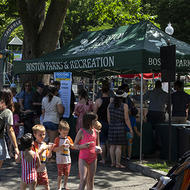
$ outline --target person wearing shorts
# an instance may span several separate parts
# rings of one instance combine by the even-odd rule
[[[57,97],[58,92],[56,87],[52,85],[49,85],[47,89],[47,94],[42,100],[42,115],[43,125],[45,126],[49,140],[52,144],[58,135],[58,127],[60,119],[60,117],[64,112],[64,108],[60,97]]]
[[[58,183],[58,190],[61,190],[62,178],[64,175],[64,189],[68,189],[67,187],[68,177],[70,173],[71,164],[70,149],[70,148],[74,148],[73,142],[71,138],[68,135],[70,129],[69,125],[66,121],[62,120],[61,120],[59,124],[59,126],[58,131],[60,135],[56,138],[54,142],[55,146],[53,150],[54,151],[56,152],[56,160],[58,172],[58,179],[57,177]]]
[[[34,137],[35,137],[34,145],[32,149],[34,152],[38,153],[41,162],[41,166],[37,169],[37,185],[41,185],[45,187],[43,188],[46,190],[50,190],[49,181],[47,172],[46,165],[47,158],[50,158],[52,155],[53,144],[49,144],[47,145],[44,141],[46,133],[45,127],[43,125],[37,124],[32,127]]]
[[[129,130],[128,126],[126,126],[127,134],[126,132],[127,143],[128,141],[127,150],[128,150],[127,153],[127,158],[126,158],[128,162],[131,158],[132,150],[133,139],[133,135]],[[136,124],[136,120],[135,116],[137,116],[131,112],[133,111],[130,111],[130,116],[129,116],[132,128],[132,130],[138,135],[136,136],[140,136],[141,134],[138,130]]]

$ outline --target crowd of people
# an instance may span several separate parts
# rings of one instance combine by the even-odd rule
[[[70,148],[75,150],[79,150],[78,166],[80,179],[79,189],[93,189],[98,157],[97,154],[100,154],[100,162],[104,164],[110,159],[111,163],[110,166],[117,168],[125,168],[126,166],[121,163],[122,154],[127,162],[131,159],[134,133],[140,138],[141,134],[136,125],[136,120],[137,110],[134,103],[129,96],[129,87],[126,83],[121,86],[114,92],[111,90],[108,82],[104,81],[94,103],[90,100],[86,89],[80,89],[78,102],[74,104],[75,99],[73,91],[72,93],[70,115],[74,114],[77,118],[76,126],[70,126],[63,117],[64,107],[59,96],[60,83],[56,81],[54,84],[45,86],[41,83],[37,83],[35,91],[30,81],[24,83],[21,92],[17,93],[14,85],[7,89],[0,90],[0,169],[4,160],[14,156],[17,162],[21,162],[22,169],[21,182],[21,189],[25,190],[28,185],[31,189],[35,189],[36,185],[43,185],[46,190],[50,189],[46,166],[46,162],[50,159],[56,159],[57,169],[57,186],[59,190],[62,188],[62,179],[64,175],[63,188],[68,189],[67,183],[70,172],[71,164]],[[155,88],[144,95],[144,100],[149,100],[149,106],[147,119],[153,126],[157,123],[164,122],[165,112],[167,110],[168,98],[168,94],[161,89],[161,81],[156,81]],[[172,100],[173,109],[172,114],[174,122],[185,122],[186,110],[190,102],[190,96],[183,91],[183,83],[177,80],[174,85],[176,91],[172,95]],[[69,132],[71,127],[75,127],[76,136],[69,137]],[[139,96],[133,96],[133,100],[139,100]],[[11,140],[6,143],[7,135]]]

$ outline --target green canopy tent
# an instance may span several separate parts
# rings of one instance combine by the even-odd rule
[[[51,53],[45,55],[37,59],[18,61],[14,61],[14,74],[31,73],[49,73],[65,71],[72,72],[74,76],[84,76],[94,78],[120,74],[135,73],[141,73],[160,72],[160,67],[161,63],[160,58],[160,47],[167,45],[168,40],[170,40],[170,44],[176,44],[176,68],[177,72],[190,72],[190,45],[184,42],[178,40],[168,35],[159,29],[150,22],[146,21],[135,24],[130,24],[116,28],[99,31],[83,33],[66,46]],[[141,133],[142,131],[142,103],[143,99],[142,96],[143,92],[141,88]],[[142,154],[142,136],[141,134],[140,147],[140,161]],[[141,87],[142,86],[143,74],[141,76]]]
[[[29,73],[51,73],[59,71],[66,71],[73,72],[73,75],[85,76],[90,77],[95,74],[97,78],[105,76],[126,73],[141,73],[160,72],[160,47],[167,45],[167,41],[170,40],[170,44],[176,44],[176,68],[177,72],[190,72],[190,45],[184,42],[175,39],[159,29],[150,22],[146,21],[135,24],[130,24],[116,28],[92,32],[87,32],[83,33],[66,46],[51,53],[45,55],[37,59],[18,61],[14,61],[14,74]]]

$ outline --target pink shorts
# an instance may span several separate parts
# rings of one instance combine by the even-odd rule
[[[49,185],[49,181],[47,171],[43,172],[38,172],[37,175],[37,184],[40,185],[45,185],[45,186]]]
[[[64,176],[62,175],[69,176],[70,173],[71,163],[67,164],[57,164],[58,172],[58,176]]]

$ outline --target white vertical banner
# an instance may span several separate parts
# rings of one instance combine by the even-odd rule
[[[63,117],[65,118],[69,118],[70,114],[70,105],[71,95],[72,79],[72,73],[70,72],[54,72],[54,81],[60,81],[61,87],[60,85],[59,95],[62,101],[62,103],[64,107],[64,112]]]

